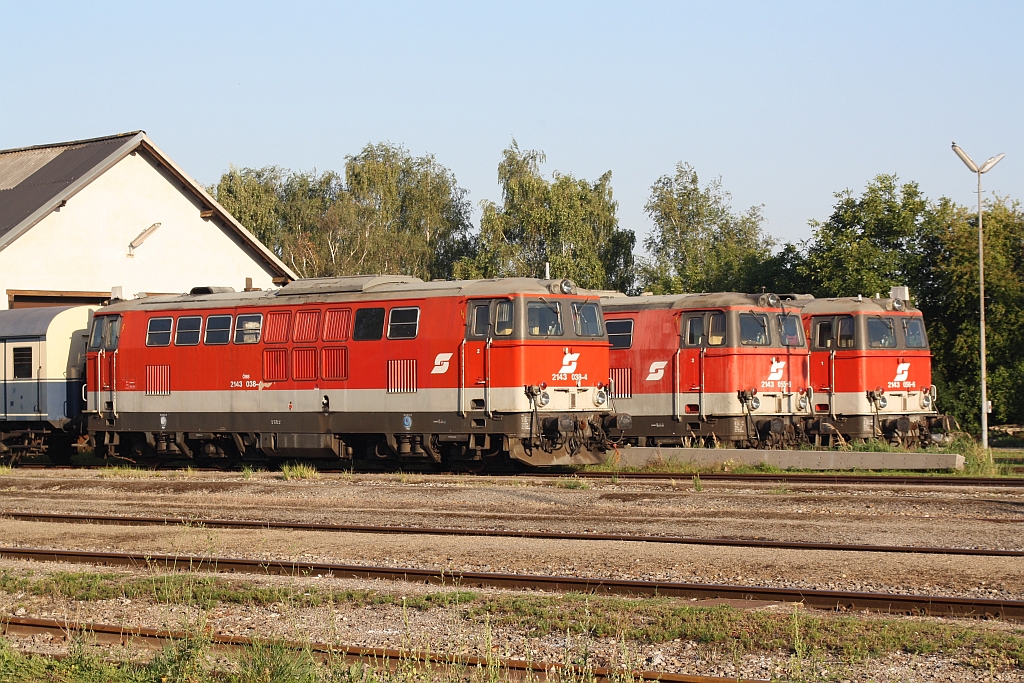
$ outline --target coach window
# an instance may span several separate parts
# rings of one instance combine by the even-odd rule
[[[13,357],[13,379],[32,379],[33,375],[33,368],[32,347],[16,347],[12,349]]]
[[[927,344],[923,320],[919,318],[904,318],[903,325],[907,348],[926,348]]]
[[[838,326],[838,348],[845,348],[852,349],[854,346],[854,319],[850,316],[839,317]]]
[[[385,312],[385,308],[363,308],[356,311],[353,335],[353,340],[361,341],[370,340],[380,340],[383,335]]]
[[[708,346],[721,346],[725,344],[726,336],[726,318],[724,313],[720,312],[712,312],[709,317],[709,321]]]
[[[613,349],[627,349],[631,347],[634,323],[633,319],[621,319],[617,320],[607,320],[605,324],[608,334],[609,340]]]
[[[799,316],[791,314],[785,315],[778,315],[777,320],[779,329],[780,341],[785,346],[795,347],[804,345],[801,320]]]
[[[883,318],[879,316],[868,319],[868,336],[869,348],[896,348],[896,341],[893,320],[890,318]]]
[[[769,337],[767,316],[765,314],[745,313],[739,314],[740,330],[740,338],[741,344],[746,345],[764,346],[770,344]]]
[[[149,320],[146,341],[146,346],[169,346],[171,338],[172,318],[167,317],[165,318],[153,318]]]
[[[409,307],[407,308],[392,308],[389,315],[388,336],[389,339],[414,339],[417,335],[420,309],[417,307]]]
[[[704,319],[702,314],[701,316],[689,318],[686,323],[686,344],[689,346],[698,346],[702,344],[704,340]]]
[[[234,341],[237,344],[252,344],[260,342],[263,314],[245,314],[243,315],[238,315],[236,319]]]
[[[535,301],[527,303],[527,313],[529,333],[533,336],[563,336],[563,329],[561,315],[561,302]]]
[[[508,300],[498,301],[496,308],[495,336],[508,336],[512,334],[514,325],[513,314],[513,302]]]
[[[602,335],[601,325],[600,321],[601,315],[597,305],[593,303],[573,302],[571,306],[575,332],[577,336],[584,337],[596,337]]]
[[[202,316],[188,316],[186,317],[179,317],[177,321],[175,336],[175,345],[184,346],[198,345],[201,337]]]
[[[226,344],[230,341],[232,325],[232,315],[212,315],[207,318],[206,325],[205,344],[210,345],[221,345]]]

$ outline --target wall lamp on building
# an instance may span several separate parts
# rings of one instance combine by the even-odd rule
[[[127,257],[132,258],[134,257],[134,250],[143,244],[162,224],[158,222],[152,225],[141,233],[129,244]]]

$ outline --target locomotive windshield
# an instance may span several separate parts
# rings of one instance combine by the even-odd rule
[[[897,344],[896,341],[895,331],[892,318],[884,318],[880,317],[868,318],[868,339],[870,348],[895,348]]]
[[[529,302],[527,306],[527,313],[529,333],[533,336],[562,336],[563,332],[560,303],[542,300]]]
[[[804,342],[802,332],[802,324],[799,316],[791,314],[777,316],[778,327],[781,343],[785,346],[803,346]]]
[[[575,331],[577,336],[586,337],[596,337],[602,335],[601,322],[601,314],[598,306],[594,303],[572,302],[571,307]]]
[[[770,343],[768,329],[767,315],[763,314],[745,313],[739,314],[740,328],[740,337],[742,345],[767,345]]]
[[[927,343],[923,321],[919,318],[904,318],[903,325],[907,348],[927,348]]]
[[[120,325],[120,316],[117,315],[95,316],[92,332],[90,338],[90,350],[97,350],[101,349],[109,350],[116,350],[118,342]]]

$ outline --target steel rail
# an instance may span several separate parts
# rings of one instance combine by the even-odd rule
[[[429,667],[497,668],[509,673],[510,677],[543,680],[567,667],[560,663],[549,663],[500,658],[489,659],[475,656],[432,654],[414,651],[316,643],[301,643],[292,641],[223,635],[207,631],[202,634],[216,650],[236,651],[262,644],[277,644],[296,651],[308,652],[321,661],[342,659],[348,663],[363,663],[370,667],[394,669],[402,663],[412,662]],[[185,632],[115,625],[17,617],[8,617],[0,620],[0,634],[18,636],[50,635],[54,640],[66,640],[72,635],[89,638],[97,644],[116,645],[140,645],[156,649],[197,636]],[[673,683],[754,683],[755,679],[726,678],[650,671],[630,672],[604,667],[589,669],[595,680],[608,681],[627,679]]]
[[[698,476],[703,481],[724,481],[847,484],[926,485],[998,487],[1024,487],[1024,478],[1019,477],[993,478],[944,476],[866,475],[844,475],[789,473],[763,473],[745,474],[723,473],[676,473],[580,471],[560,474],[548,472],[519,474],[519,476],[554,477],[576,476],[580,478],[645,480],[686,479]]]
[[[87,551],[12,547],[0,547],[0,557],[11,559],[119,566],[186,571],[301,576],[315,575],[342,578],[395,580],[448,586],[565,592],[581,592],[605,595],[658,596],[697,599],[726,599],[797,602],[813,608],[842,611],[866,611],[958,617],[1000,618],[1011,621],[1024,621],[1024,601],[946,596],[911,595],[733,585],[723,585],[590,577],[455,571],[417,568],[335,564],[322,562],[114,552],[110,551],[92,552]]]
[[[758,539],[713,538],[647,535],[452,528],[328,524],[270,521],[193,518],[173,518],[80,514],[16,512],[2,511],[0,517],[21,521],[52,523],[69,523],[132,526],[198,526],[222,529],[277,529],[307,531],[379,534],[460,536],[465,537],[494,537],[550,540],[613,541],[758,548],[913,554],[930,554],[1009,557],[1024,557],[1024,550],[973,548],[839,544]]]

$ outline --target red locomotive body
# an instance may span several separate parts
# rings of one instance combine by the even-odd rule
[[[931,355],[921,312],[900,299],[846,297],[811,300],[803,306],[802,313],[811,353],[811,399],[815,415],[808,423],[808,435],[817,442],[832,442],[839,433],[846,439],[884,438],[896,442],[929,441],[956,427],[950,418],[939,416],[935,408],[936,391],[931,378]]]
[[[112,305],[96,312],[88,355],[88,401],[91,429],[99,445],[136,458],[372,457],[472,464],[500,454],[536,466],[603,462],[610,432],[617,435],[629,416],[610,414],[607,401],[608,345],[597,294],[577,290],[571,282],[524,279],[424,282],[416,278],[386,276],[300,280],[276,291],[239,293],[199,287],[189,295],[146,298]]]
[[[635,297],[609,296],[602,300],[611,345],[611,376],[615,405],[631,414],[633,425],[625,437],[635,445],[690,444],[715,440],[736,446],[759,447],[797,442],[805,417],[810,415],[806,393],[808,385],[808,355],[799,310],[775,295],[718,293]]]

